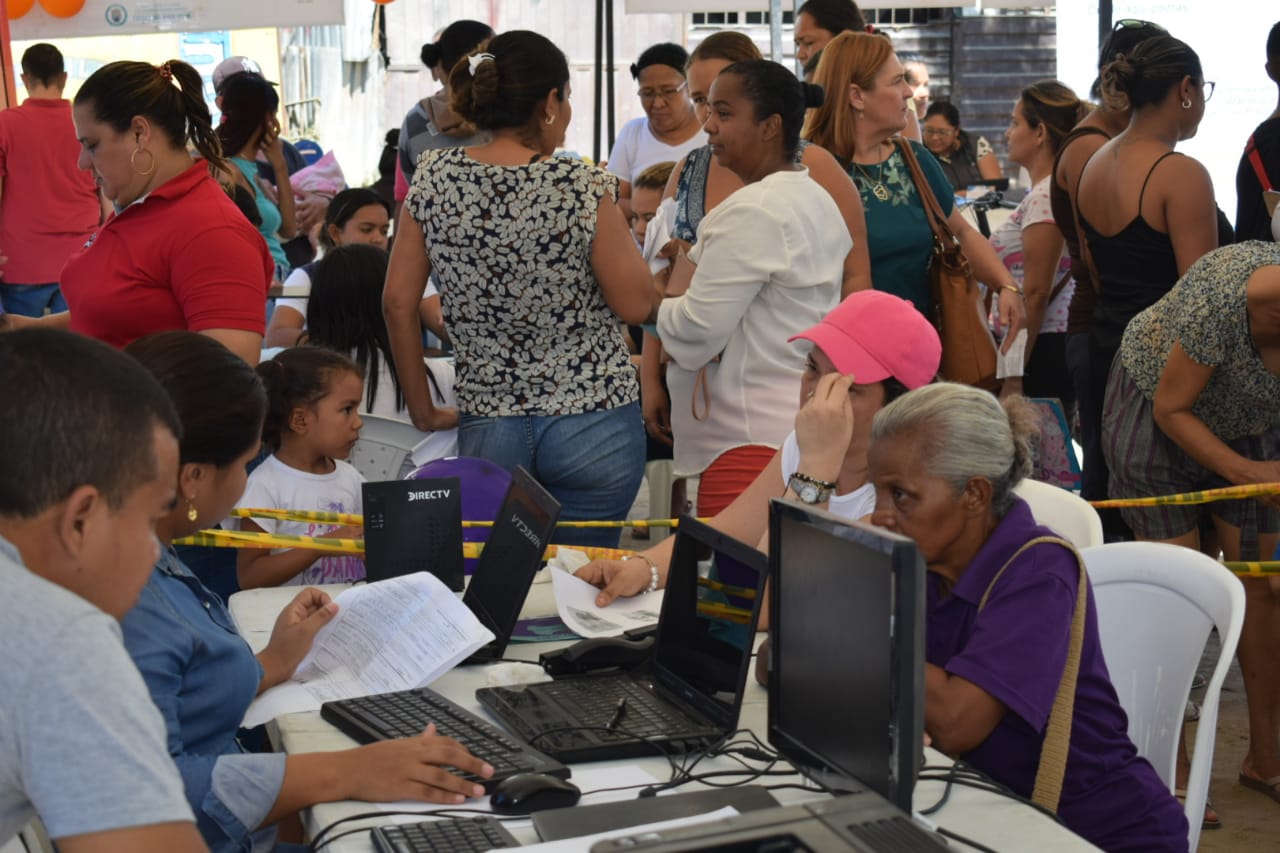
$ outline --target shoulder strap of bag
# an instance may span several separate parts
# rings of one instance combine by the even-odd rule
[[[1029,541],[1016,551],[995,575],[981,598],[978,607],[980,613],[1004,571],[1027,550],[1041,544],[1056,544],[1066,548],[1075,556],[1079,569],[1079,580],[1071,627],[1067,658],[1047,725],[1031,800],[1056,813],[1060,799],[1069,749],[1076,688],[1084,635],[1087,594],[1087,575],[1083,561],[1078,551],[1066,540],[1051,536],[1041,536]]]
[[[1273,189],[1272,183],[1267,173],[1257,146],[1255,135],[1251,134],[1246,144],[1246,155],[1254,171],[1263,190],[1268,191]]]
[[[930,184],[924,174],[918,159],[909,141],[902,137],[895,137],[893,141],[898,148],[911,173],[913,181],[936,239],[944,247],[958,247],[958,241],[951,229]]]

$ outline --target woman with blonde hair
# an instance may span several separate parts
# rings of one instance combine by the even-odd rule
[[[845,32],[826,44],[814,80],[829,93],[823,105],[811,112],[802,135],[828,151],[839,160],[860,191],[866,219],[873,286],[911,300],[926,317],[934,313],[928,278],[934,240],[921,196],[912,179],[910,169],[895,141],[907,125],[913,90],[889,41],[880,35]],[[1023,324],[1025,315],[1020,289],[985,239],[955,209],[951,185],[933,157],[920,143],[910,140],[903,143],[910,146],[978,279],[999,292],[997,314],[1009,342]]]

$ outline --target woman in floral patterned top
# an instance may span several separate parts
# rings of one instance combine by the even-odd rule
[[[1173,494],[1228,485],[1280,482],[1280,297],[1280,244],[1247,241],[1211,251],[1192,264],[1171,291],[1128,323],[1109,380],[1103,415],[1103,449],[1110,467],[1110,496],[1121,497]],[[1245,578],[1246,616],[1238,653],[1247,691],[1250,725],[1249,751],[1240,768],[1239,782],[1280,801],[1280,661],[1275,652],[1275,637],[1280,635],[1280,584],[1273,578]],[[1120,511],[1139,538],[1199,547],[1199,521],[1208,512],[1227,560],[1270,558],[1280,537],[1280,512],[1272,499],[1215,502],[1206,506],[1174,506]]]
[[[636,380],[619,324],[652,322],[659,296],[617,205],[618,179],[580,161],[553,157],[570,121],[569,74],[564,54],[543,36],[516,30],[495,37],[451,71],[452,109],[493,136],[488,144],[428,153],[417,171],[399,220],[383,303],[397,364],[418,364],[423,356],[416,310],[430,272],[436,272],[446,324],[456,351],[459,451],[510,467],[522,464],[561,502],[565,519],[621,519],[631,504],[643,473],[645,447]],[[448,428],[456,413],[433,407],[419,370],[402,389],[414,423],[421,429]],[[618,530],[559,535],[557,541],[607,546],[617,544]]]

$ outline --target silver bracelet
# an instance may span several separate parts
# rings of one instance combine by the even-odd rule
[[[659,585],[659,572],[657,564],[650,558],[646,555],[641,553],[636,553],[624,558],[628,560],[637,558],[643,560],[648,564],[650,572],[650,581],[647,587],[638,594],[648,594],[657,590]]]

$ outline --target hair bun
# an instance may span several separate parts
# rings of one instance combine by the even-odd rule
[[[825,91],[823,87],[819,85],[807,82],[801,83],[806,108],[814,108],[822,106],[825,100]]]
[[[641,70],[637,63],[632,63],[629,67],[630,74],[634,79],[638,80],[639,74]]]
[[[424,43],[421,48],[420,57],[424,66],[429,69],[434,68],[441,60],[441,47],[436,43]]]

